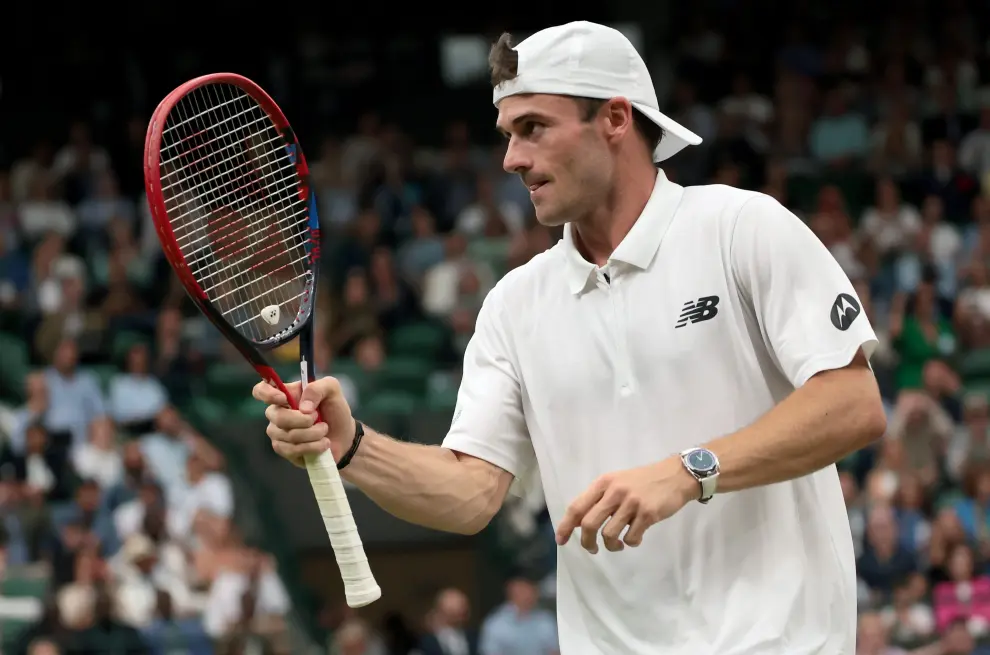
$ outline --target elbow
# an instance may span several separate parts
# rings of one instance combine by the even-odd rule
[[[882,401],[878,391],[873,394],[863,394],[857,401],[857,407],[854,414],[858,417],[857,423],[859,428],[856,432],[857,438],[857,449],[866,447],[882,438],[887,431],[887,420]]]
[[[458,529],[453,532],[465,536],[473,536],[478,534],[484,530],[489,524],[492,518],[490,517],[479,520],[475,520],[461,525]]]
[[[498,512],[500,504],[487,503],[485,507],[478,511],[473,513],[471,517],[461,522],[457,528],[453,531],[459,534],[467,536],[473,536],[478,534],[487,528]]]

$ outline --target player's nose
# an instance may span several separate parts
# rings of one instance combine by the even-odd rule
[[[523,146],[522,148],[514,138],[508,144],[503,161],[503,168],[507,173],[520,174],[532,168],[532,160],[530,156]]]

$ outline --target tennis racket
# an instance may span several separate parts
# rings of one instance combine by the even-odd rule
[[[268,383],[282,390],[294,410],[299,408],[275,370],[261,355],[299,336],[302,387],[315,378],[313,359],[313,321],[320,249],[320,227],[305,158],[289,123],[275,102],[255,83],[239,75],[224,73],[195,78],[176,88],[159,104],[150,121],[145,142],[145,184],[152,217],[166,256],[194,303]],[[329,451],[306,459],[306,468],[341,572],[348,606],[361,607],[379,599],[381,592],[370,569],[333,456]]]

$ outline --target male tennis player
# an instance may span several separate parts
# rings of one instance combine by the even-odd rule
[[[513,481],[537,463],[558,539],[558,618],[563,655],[829,655],[854,652],[856,602],[853,546],[834,462],[881,436],[886,423],[868,359],[877,342],[852,285],[827,250],[801,221],[769,196],[724,186],[680,187],[654,165],[700,139],[661,113],[647,67],[628,40],[615,30],[584,21],[542,30],[513,48],[504,36],[491,52],[498,129],[509,139],[504,165],[529,187],[540,223],[564,226],[564,240],[506,276],[486,299],[466,355],[457,409],[442,448],[398,442],[356,422],[332,377],[312,383],[302,396],[300,411],[288,410],[283,395],[263,382],[253,392],[267,407],[273,449],[289,461],[330,448],[343,466],[341,474],[390,512],[406,520],[442,530],[474,534],[487,524],[500,507]],[[316,407],[329,424],[312,426]]]

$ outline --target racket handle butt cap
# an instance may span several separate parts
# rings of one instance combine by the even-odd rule
[[[354,608],[358,608],[367,606],[381,598],[381,589],[376,583],[371,587],[353,591],[349,590],[345,591],[346,601],[349,607]]]

